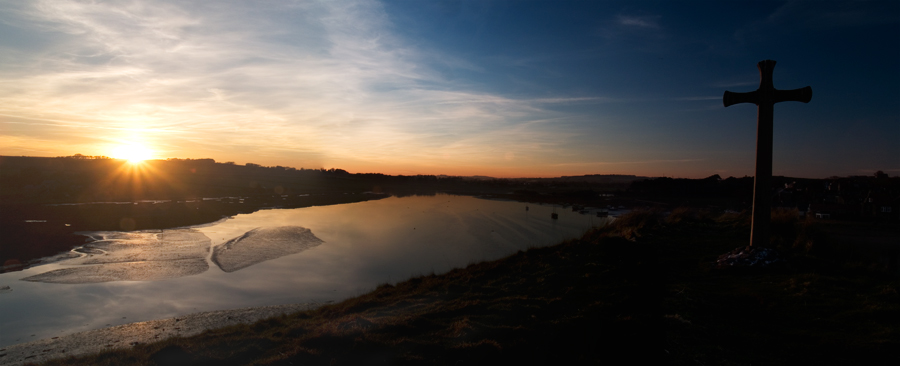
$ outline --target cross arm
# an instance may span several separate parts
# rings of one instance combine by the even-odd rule
[[[759,92],[757,91],[740,93],[735,92],[725,91],[724,93],[723,100],[724,106],[727,107],[736,104],[743,103],[747,103],[758,104],[760,100]]]
[[[811,100],[812,94],[812,88],[808,86],[803,88],[790,90],[774,90],[774,102],[776,103],[786,101],[793,101],[807,103]]]

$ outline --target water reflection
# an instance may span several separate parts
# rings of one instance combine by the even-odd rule
[[[257,306],[336,301],[364,293],[385,282],[395,283],[416,275],[443,272],[475,262],[500,258],[531,247],[550,245],[580,235],[593,225],[602,225],[608,220],[559,209],[559,220],[551,220],[552,206],[531,205],[527,212],[523,203],[487,200],[463,196],[438,195],[429,197],[395,197],[374,201],[328,206],[258,211],[203,226],[158,232],[118,233],[95,233],[98,242],[91,243],[74,265],[61,262],[0,274],[0,288],[10,286],[11,290],[0,294],[0,346],[126,323],[178,316],[197,312]],[[239,254],[270,238],[292,238],[290,244],[263,245],[271,254],[248,257]],[[51,273],[58,283],[80,278],[78,284],[66,285],[33,281]],[[88,267],[103,274],[68,273],[64,271]],[[151,267],[155,265],[170,267],[120,271],[117,266]],[[216,251],[216,260],[224,270],[208,265]],[[177,268],[189,268],[184,272],[172,272]],[[297,248],[303,249],[295,254],[286,253]],[[107,283],[87,279],[106,279]],[[162,245],[170,240],[177,245]]]
[[[59,263],[66,265],[73,265],[73,267],[58,269],[21,279],[25,281],[76,284],[116,281],[145,281],[175,278],[203,273],[209,268],[206,257],[210,249],[210,240],[205,234],[189,229],[180,229],[155,232],[100,232],[93,234],[97,240],[75,250],[81,256]]]
[[[91,266],[84,266],[60,269],[25,278],[22,280],[37,282],[74,284],[79,284],[118,281],[149,281],[175,278],[199,274],[205,272],[209,267],[205,259],[185,259],[187,260],[153,261],[115,263]]]
[[[71,267],[57,269],[24,278],[23,281],[54,283],[77,284],[117,281],[149,281],[175,278],[203,273],[210,267],[206,259],[212,241],[204,234],[192,229],[173,229],[175,230],[127,232],[98,232],[90,235],[100,239],[73,250],[79,257],[62,261],[58,264]],[[324,243],[308,229],[298,226],[255,228],[214,248],[211,259],[223,272],[233,272],[260,263],[303,251]]]

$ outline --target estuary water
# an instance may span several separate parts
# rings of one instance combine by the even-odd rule
[[[582,214],[558,207],[448,195],[396,197],[357,203],[289,209],[274,209],[236,216],[205,225],[175,229],[128,232],[89,232],[94,241],[72,251],[70,259],[0,275],[0,347],[116,325],[178,316],[204,311],[299,303],[323,304],[366,293],[380,284],[401,282],[413,276],[444,272],[476,262],[497,259],[531,247],[545,246],[579,236],[592,227],[605,225],[611,219]],[[558,219],[551,219],[551,213],[558,213]]]

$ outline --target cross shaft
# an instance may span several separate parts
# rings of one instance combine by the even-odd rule
[[[760,75],[760,86],[756,91],[741,93],[725,91],[723,98],[723,103],[725,107],[741,103],[749,103],[756,104],[758,108],[757,141],[757,149],[753,201],[751,232],[751,246],[756,247],[769,246],[769,229],[771,218],[771,207],[772,197],[771,193],[773,134],[773,112],[775,103],[787,101],[794,101],[808,103],[812,96],[812,89],[808,86],[803,88],[791,90],[779,90],[774,88],[772,78],[776,61],[770,60],[762,60],[757,65]]]

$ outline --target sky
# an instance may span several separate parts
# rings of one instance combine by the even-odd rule
[[[623,174],[693,178],[754,175],[757,107],[749,103],[723,107],[723,91],[749,92],[759,87],[758,61],[775,59],[774,84],[778,89],[813,88],[811,103],[785,102],[775,105],[773,174],[809,178],[884,173],[900,176],[900,2],[892,1],[399,1],[132,1],[0,0],[0,155],[30,156],[115,155],[125,146],[144,146],[156,158],[212,158],[218,161],[304,168],[340,168],[354,173],[480,175],[499,177],[545,177],[591,174]]]

